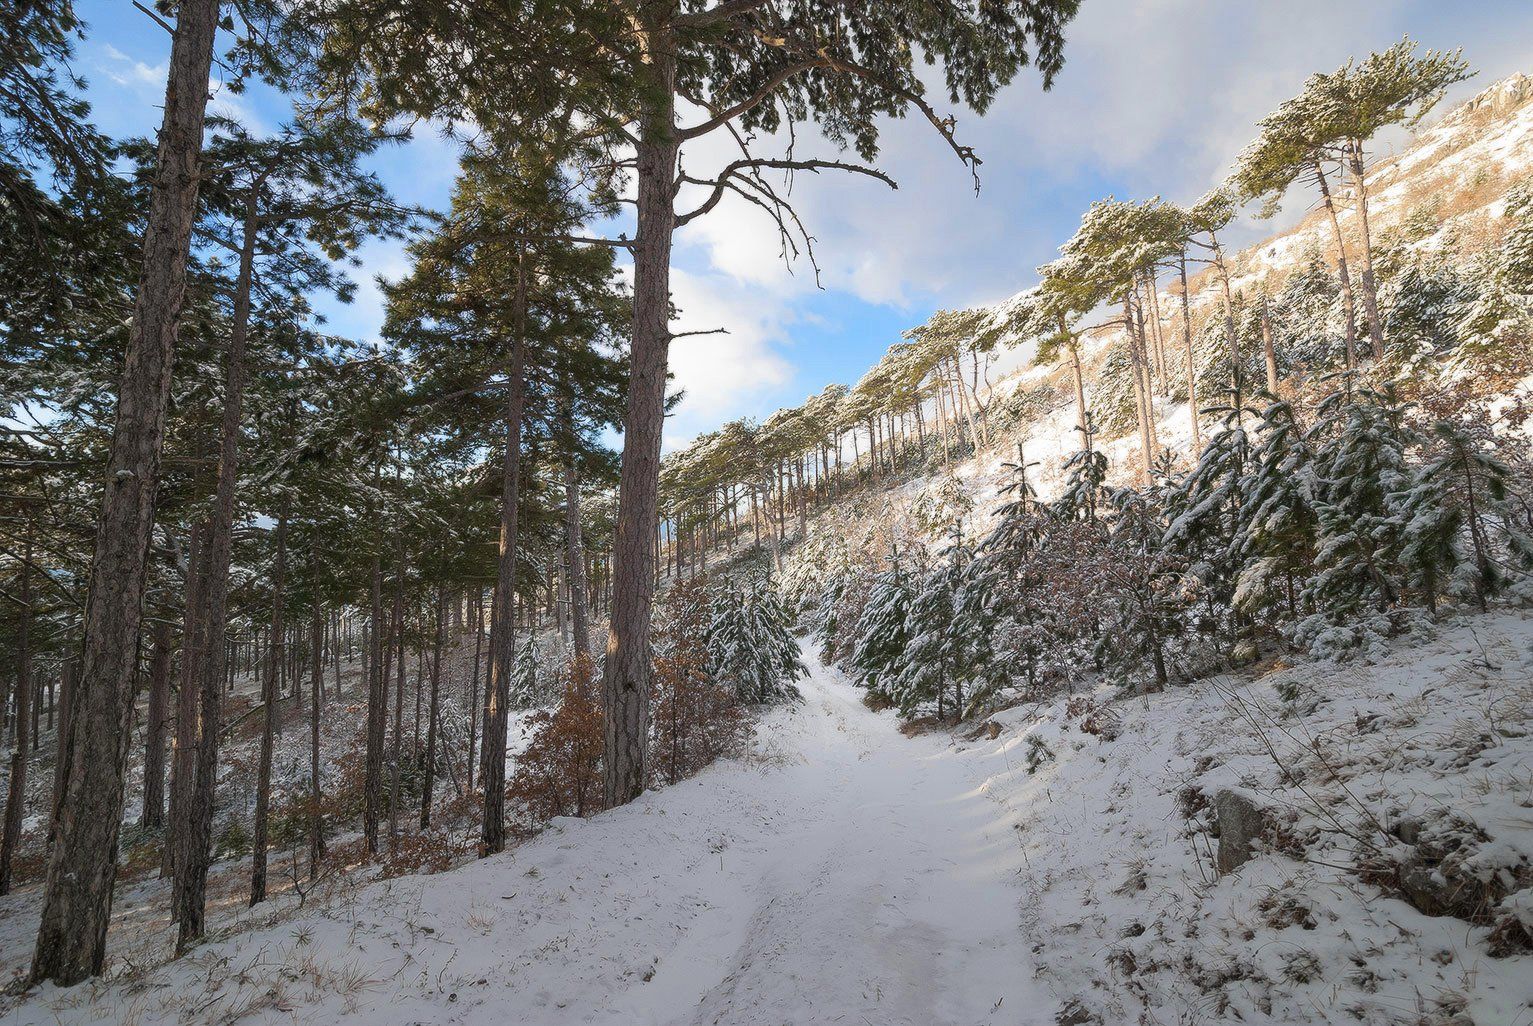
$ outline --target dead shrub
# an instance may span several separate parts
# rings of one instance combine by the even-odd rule
[[[656,784],[674,783],[690,776],[720,758],[742,753],[753,732],[753,717],[739,702],[733,689],[721,686],[707,674],[708,654],[702,643],[708,621],[707,594],[698,582],[682,582],[671,590],[657,630],[651,699],[653,732],[651,775]]]
[[[556,709],[536,712],[528,721],[532,739],[519,759],[507,789],[507,799],[524,810],[530,820],[539,824],[559,815],[586,816],[602,809],[601,762],[604,742],[601,702],[590,660],[581,655],[564,670],[560,701]]]

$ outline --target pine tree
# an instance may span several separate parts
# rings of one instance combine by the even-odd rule
[[[849,661],[850,667],[857,680],[873,694],[892,701],[895,681],[901,669],[911,634],[910,613],[916,594],[917,581],[899,553],[895,552],[889,560],[889,566],[874,577],[869,590],[869,598],[861,613],[854,631],[856,642]]]
[[[1244,525],[1234,544],[1241,566],[1231,599],[1235,608],[1252,615],[1282,604],[1289,619],[1298,617],[1298,587],[1311,571],[1318,540],[1318,517],[1315,507],[1315,454],[1291,404],[1283,400],[1270,404],[1263,413],[1251,469],[1241,483]]]
[[[844,170],[893,183],[873,167],[841,161],[761,156],[750,151],[751,139],[813,118],[834,144],[853,147],[866,162],[877,155],[879,117],[917,110],[970,170],[979,162],[927,99],[915,54],[941,66],[949,95],[981,111],[1027,63],[1037,63],[1047,85],[1062,62],[1063,30],[1079,0],[1010,1],[965,7],[919,0],[851,8],[739,3],[689,9],[675,3],[642,3],[624,18],[578,3],[445,6],[438,0],[415,0],[403,11],[375,0],[339,0],[322,5],[328,45],[323,68],[344,85],[371,75],[381,120],[405,108],[418,115],[475,121],[501,138],[507,151],[574,141],[576,123],[583,135],[569,156],[607,179],[628,168],[636,174],[637,231],[631,240],[607,240],[632,250],[635,309],[614,563],[615,584],[605,681],[608,803],[631,802],[645,787],[650,658],[648,634],[655,582],[653,532],[658,521],[658,480],[670,339],[670,266],[673,231],[712,210],[730,191],[742,191],[776,218],[787,251],[812,244],[769,172]],[[724,130],[746,142],[746,152],[712,175],[676,177],[682,145]],[[682,180],[706,190],[701,205],[683,213],[674,205]],[[703,113],[691,124],[678,124],[678,100]]]
[[[798,646],[791,632],[791,617],[772,585],[759,576],[741,585],[733,584],[717,589],[711,598],[706,633],[707,671],[714,680],[731,689],[741,703],[753,706],[799,699],[799,693],[792,683],[806,672],[799,659]]]
[[[1309,447],[1315,454],[1315,507],[1318,529],[1315,574],[1305,589],[1305,597],[1332,623],[1342,623],[1374,612],[1387,613],[1401,597],[1402,569],[1398,560],[1403,524],[1396,498],[1409,484],[1410,475],[1405,452],[1414,439],[1404,419],[1405,411],[1392,385],[1376,389],[1347,385],[1326,397],[1319,406],[1319,418],[1309,434]]]

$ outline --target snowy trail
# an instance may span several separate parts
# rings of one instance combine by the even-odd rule
[[[339,904],[204,948],[198,962],[173,964],[130,997],[113,987],[88,1008],[56,1007],[65,1020],[102,1011],[101,1001],[128,1003],[144,1022],[165,1021],[206,1000],[209,985],[224,988],[224,1006],[249,1009],[244,1021],[576,1024],[878,1024],[1027,1024],[1051,1022],[1054,1005],[1032,979],[1032,956],[1019,917],[1021,851],[1010,822],[943,738],[904,738],[891,715],[866,710],[857,691],[811,657],[802,705],[769,716],[756,758],[724,765],[591,821],[563,820],[517,851],[449,873],[370,884]]]

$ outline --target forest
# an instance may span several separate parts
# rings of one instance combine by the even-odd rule
[[[75,61],[95,30],[71,0],[28,0],[0,6],[0,726],[7,754],[0,850],[0,969],[16,1021],[232,1022],[412,1015],[409,1021],[832,1022],[845,1010],[898,1022],[1332,1021],[1526,1022],[1533,940],[1533,836],[1527,828],[1533,575],[1533,86],[1519,76],[1443,113],[1477,71],[1463,53],[1403,39],[1304,78],[1253,126],[1219,184],[1192,202],[1101,196],[1009,300],[930,313],[860,377],[763,418],[738,416],[678,446],[667,423],[678,403],[673,237],[729,200],[761,213],[784,260],[818,277],[817,239],[796,195],[829,175],[894,187],[880,132],[908,117],[976,192],[984,163],[952,112],[984,115],[1004,90],[1048,91],[1063,71],[1081,1],[806,3],[770,1],[167,0],[133,5],[170,43],[155,137],[114,137],[97,128]],[[1047,856],[1027,831],[1070,801],[1116,813],[1134,786],[1169,838],[1111,893],[1044,897],[1093,866],[1093,822],[1060,820]],[[1278,964],[1211,965],[1184,910],[1138,893],[1194,885],[1202,903],[1234,887],[1254,926],[1228,944],[1298,943]],[[377,162],[429,131],[452,146],[451,202],[435,210],[392,195]],[[1439,959],[1437,1002],[1395,1019],[1415,959],[1455,927],[1468,952]],[[384,299],[379,339],[345,338],[324,313],[374,280]],[[208,98],[248,88],[280,96],[290,115],[277,127],[222,112]],[[982,824],[951,869],[929,861],[951,805]],[[889,890],[914,896],[902,927],[846,927]],[[1400,936],[1346,945],[1382,903],[1403,908]],[[1282,859],[1354,893],[1330,915]],[[363,257],[380,239],[403,246],[409,268],[382,278]],[[1105,849],[1144,845],[1148,820],[1101,828]],[[410,950],[398,968],[338,959],[380,943]],[[912,961],[934,950],[953,974],[923,993]],[[998,1000],[955,981],[1015,976]],[[829,981],[842,958],[867,986]],[[1283,226],[1254,246],[1252,221]]]

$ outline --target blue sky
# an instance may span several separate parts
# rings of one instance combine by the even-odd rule
[[[907,329],[938,308],[995,301],[1031,284],[1034,269],[1072,232],[1082,209],[1101,196],[1195,198],[1221,178],[1260,116],[1296,89],[1308,74],[1393,42],[1406,32],[1427,47],[1462,48],[1480,76],[1455,91],[1459,99],[1514,71],[1533,72],[1533,4],[1514,0],[1447,5],[1436,0],[1292,0],[1281,3],[1199,0],[1086,0],[1069,36],[1066,67],[1049,94],[1025,71],[982,119],[958,110],[960,140],[975,146],[985,161],[983,191],[975,197],[967,174],[926,125],[908,119],[887,125],[880,165],[901,183],[897,193],[864,179],[800,176],[793,197],[815,236],[825,289],[815,289],[808,266],[783,267],[774,233],[754,209],[727,201],[677,234],[674,292],[682,313],[678,330],[726,328],[730,333],[678,340],[672,365],[688,396],[667,429],[670,448],[735,416],[765,416],[836,381],[853,382]],[[115,135],[148,134],[158,124],[169,36],[126,0],[76,0],[90,29],[77,58],[100,128]],[[455,149],[429,133],[376,159],[377,171],[403,201],[441,208],[451,193]],[[365,283],[351,308],[327,303],[331,330],[364,339],[376,336],[382,313],[376,289]],[[214,108],[270,129],[283,119],[281,99],[256,89],[247,95],[215,94]],[[400,275],[408,266],[399,244],[374,244],[365,248],[359,279]],[[690,173],[729,157],[722,140],[703,140],[683,154]],[[1308,198],[1295,196],[1284,216],[1302,215]],[[1258,223],[1239,229],[1247,240],[1272,229]],[[800,133],[800,156],[813,149]]]

